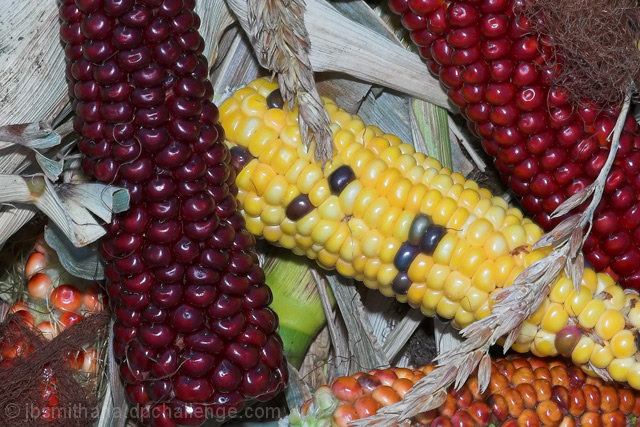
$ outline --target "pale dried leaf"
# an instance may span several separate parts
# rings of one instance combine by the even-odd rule
[[[365,26],[355,23],[338,12],[323,0],[310,0],[307,5],[305,20],[311,43],[309,55],[314,71],[333,71],[342,72],[364,81],[390,88],[427,101],[445,108],[449,108],[448,98],[436,78],[431,77],[419,56]],[[246,0],[227,0],[241,24],[245,27],[247,20],[247,7]],[[370,48],[375,45],[375,50]]]
[[[477,378],[478,376],[477,388],[477,392],[482,393],[487,389],[490,383],[491,377],[491,358],[489,354],[485,354],[482,359],[478,367]]]
[[[544,247],[551,246],[555,246],[567,239],[575,229],[580,227],[580,223],[581,219],[580,215],[573,215],[563,220],[549,232],[542,236],[531,248],[535,250]]]
[[[203,55],[205,55],[211,65],[214,61],[218,54],[219,42],[222,36],[229,26],[233,24],[235,20],[233,15],[224,1],[218,0],[216,1],[197,1],[195,9],[201,19],[201,23],[199,31],[205,41]]]
[[[88,245],[80,248],[73,245],[56,224],[49,224],[45,229],[44,237],[46,242],[56,253],[65,270],[74,276],[88,280],[95,281],[104,279],[104,268],[101,256],[97,249],[94,245]]]
[[[527,267],[514,279],[513,284],[516,285],[520,285],[534,282],[544,275],[548,265],[548,261],[544,258],[533,263]]]
[[[289,381],[285,390],[285,397],[289,408],[299,408],[308,400],[312,397],[311,391],[302,379],[298,371],[290,364],[288,364]]]
[[[383,351],[387,360],[391,361],[394,360],[424,319],[424,315],[418,310],[410,310],[396,326],[386,338],[383,345]],[[438,343],[439,339],[435,341]]]
[[[113,351],[113,341],[114,337],[113,332],[113,322],[112,320],[109,330],[108,355],[108,361],[109,381],[112,403],[113,401],[113,418],[110,424],[107,424],[111,427],[123,427],[126,423],[127,420],[128,406],[124,386],[119,374],[120,370]]]
[[[584,270],[584,257],[583,253],[578,253],[575,258],[571,264],[571,267],[569,276],[571,279],[574,286],[574,290],[579,293],[582,278]]]
[[[27,206],[6,206],[0,207],[0,248],[24,225],[28,222],[35,216],[37,209],[33,206],[25,205]]]
[[[583,203],[592,195],[594,190],[593,186],[589,185],[575,193],[563,202],[552,212],[551,217],[554,218],[559,217],[565,214],[574,209]]]
[[[515,328],[511,330],[505,338],[505,341],[503,346],[505,354],[509,349],[510,349],[517,339],[520,333],[522,328],[522,324],[518,324]]]

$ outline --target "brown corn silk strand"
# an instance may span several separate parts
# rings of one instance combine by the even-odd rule
[[[577,103],[588,98],[600,103],[621,103],[632,81],[637,88],[640,83],[640,50],[638,44],[640,37],[640,6],[636,0],[576,0],[568,1],[546,0],[524,1],[522,9],[516,12],[531,19],[532,29],[541,34],[549,35],[556,49],[549,62],[555,66],[562,63],[555,81],[557,85],[565,87]]]
[[[13,346],[23,342],[25,350],[11,359],[6,359],[0,366],[0,425],[4,427],[23,426],[88,426],[92,425],[98,415],[96,394],[89,384],[82,384],[71,367],[68,357],[81,349],[83,345],[92,342],[102,333],[106,334],[110,316],[108,310],[84,318],[81,322],[66,329],[49,342],[38,330],[20,321],[19,315],[11,315],[0,326],[0,343],[9,343]],[[59,401],[54,407],[43,401],[43,389],[50,381]],[[44,420],[40,417],[42,409],[50,406],[53,415],[52,419]]]

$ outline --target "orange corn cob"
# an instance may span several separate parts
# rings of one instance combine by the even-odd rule
[[[586,376],[581,370],[560,360],[517,356],[493,361],[489,388],[483,393],[477,393],[477,377],[471,377],[459,391],[452,390],[448,393],[444,404],[438,408],[415,416],[410,425],[439,427],[458,426],[564,426],[635,426],[640,412],[640,393],[627,387],[608,385],[601,380]],[[335,379],[330,386],[322,386],[315,393],[312,399],[306,402],[299,412],[293,411],[289,421],[292,426],[346,426],[352,421],[373,415],[381,408],[401,400],[414,383],[434,369],[432,365],[420,369],[392,368],[372,371]]]

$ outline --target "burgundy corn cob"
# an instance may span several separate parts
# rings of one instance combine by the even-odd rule
[[[197,31],[200,21],[194,10],[195,0],[62,0],[60,8],[62,39],[66,42],[67,76],[75,115],[74,128],[81,135],[80,150],[84,153],[83,168],[88,177],[127,188],[131,197],[130,209],[113,220],[101,245],[106,264],[107,290],[115,317],[114,348],[129,401],[143,408],[142,421],[158,426],[199,425],[207,415],[218,417],[239,409],[247,399],[268,400],[282,389],[288,375],[277,330],[277,315],[267,307],[272,298],[253,250],[255,238],[244,229],[244,220],[236,210],[234,173],[229,166],[229,151],[223,143],[225,133],[218,123],[218,109],[212,102],[213,88],[208,79],[208,63],[202,54],[204,41]]]
[[[566,89],[551,83],[557,69],[545,64],[554,48],[548,36],[533,33],[526,18],[514,15],[514,10],[528,0],[475,0],[461,1],[439,0],[389,0],[391,9],[402,16],[402,24],[407,29],[433,74],[437,75],[454,103],[459,106],[471,129],[479,136],[486,151],[495,158],[495,164],[503,178],[521,199],[522,206],[546,230],[559,222],[549,216],[558,205],[594,180],[605,163],[611,145],[607,138],[612,131],[620,109],[620,105],[600,105],[588,101],[582,106],[571,105]],[[596,212],[593,230],[584,247],[586,258],[595,269],[615,272],[623,286],[640,289],[640,131],[635,119],[628,115],[615,162],[607,181],[603,198]]]

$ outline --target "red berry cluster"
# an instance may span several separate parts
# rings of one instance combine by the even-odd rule
[[[549,229],[558,222],[549,216],[558,205],[593,181],[603,167],[609,151],[609,138],[621,107],[613,105],[600,105],[586,101],[580,106],[572,105],[566,90],[552,83],[559,67],[547,64],[553,52],[553,43],[548,37],[533,32],[527,19],[513,13],[525,0],[476,0],[460,1],[438,0],[389,0],[391,9],[402,16],[402,22],[432,73],[438,76],[453,103],[457,105],[487,152],[495,158],[495,164],[504,179],[521,199],[522,206],[544,228]],[[640,129],[631,114],[626,121],[615,163],[607,180],[603,199],[596,212],[593,230],[585,245],[586,258],[596,270],[612,270],[620,279],[621,285],[640,289]]]
[[[111,307],[116,316],[114,349],[130,401],[143,409],[143,421],[157,426],[199,425],[209,413],[217,416],[240,409],[247,399],[267,400],[283,389],[287,376],[281,341],[276,333],[277,315],[267,307],[272,297],[254,251],[255,238],[246,231],[235,201],[235,174],[229,165],[230,153],[223,143],[224,132],[218,122],[218,109],[212,102],[213,88],[208,79],[208,63],[202,54],[204,42],[198,31],[200,20],[194,10],[194,0],[63,0],[60,7],[61,35],[66,44],[67,76],[75,114],[74,129],[82,136],[78,146],[84,154],[83,169],[89,177],[126,188],[130,195],[130,209],[114,219],[102,244]]]

